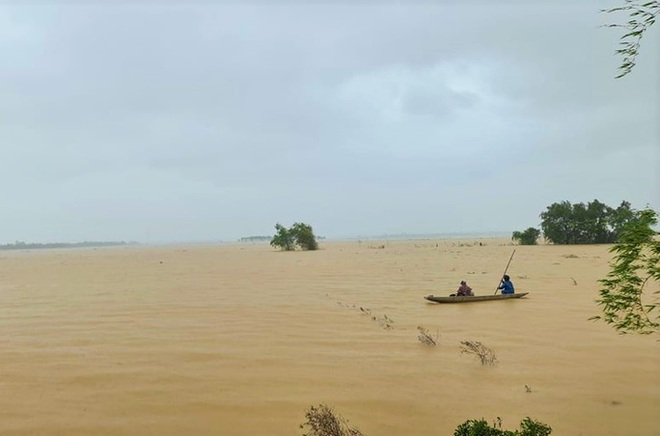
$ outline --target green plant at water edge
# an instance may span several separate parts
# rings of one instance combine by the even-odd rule
[[[533,227],[530,227],[525,230],[521,232],[519,231],[514,231],[511,239],[516,242],[517,242],[521,245],[536,245],[537,241],[541,234],[540,230]]]
[[[300,425],[301,429],[309,428],[309,432],[302,435],[304,436],[365,436],[358,428],[350,426],[347,420],[333,410],[331,407],[324,404],[316,406],[312,406],[305,412],[306,422]]]
[[[659,290],[654,291],[649,295],[645,295],[645,289],[650,282],[660,283],[660,241],[654,239],[656,233],[652,228],[658,221],[658,213],[649,208],[640,212],[640,218],[626,226],[618,242],[609,251],[615,254],[613,259],[610,263],[610,271],[606,278],[599,281],[603,287],[599,290],[600,298],[596,301],[602,307],[603,315],[591,317],[590,320],[601,320],[611,325],[622,334],[632,333],[649,334],[658,332],[660,328],[660,315],[656,312],[654,318],[651,313],[657,307]]]
[[[294,223],[291,228],[287,228],[278,223],[274,226],[277,232],[273,237],[270,243],[271,246],[280,248],[285,251],[293,251],[297,247],[303,250],[318,250],[318,243],[310,225],[303,223]]]
[[[520,430],[511,431],[501,429],[502,419],[498,417],[491,427],[483,418],[479,420],[469,420],[461,424],[455,429],[454,436],[547,436],[551,434],[552,428],[545,424],[527,417],[520,423]]]

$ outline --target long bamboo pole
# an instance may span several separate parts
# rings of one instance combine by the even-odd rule
[[[498,284],[498,285],[493,295],[496,295],[498,290],[499,290],[499,286],[502,282],[503,280],[503,276],[506,275],[507,272],[511,262],[516,250],[514,249],[510,257],[503,274],[502,273],[502,278]]]

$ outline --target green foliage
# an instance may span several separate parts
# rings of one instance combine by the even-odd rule
[[[633,210],[628,202],[624,201],[615,209],[595,200],[586,204],[582,203],[572,204],[567,201],[550,205],[540,216],[542,220],[541,227],[546,240],[555,244],[580,244],[613,243],[618,241],[623,229],[632,222],[639,220],[639,212]]]
[[[454,432],[454,436],[491,436],[502,435],[507,434],[496,427],[492,427],[483,419],[480,420],[469,420],[461,424],[456,428]]]
[[[527,417],[520,423],[520,430],[511,431],[501,429],[502,419],[498,417],[491,427],[483,418],[479,420],[469,420],[460,425],[455,429],[454,436],[546,436],[550,435],[552,431],[551,427],[545,424]]]
[[[527,417],[520,423],[520,436],[547,436],[551,434],[552,430],[550,426]]]
[[[274,247],[278,247],[285,251],[291,251],[295,249],[295,239],[290,230],[278,223],[275,226],[277,233],[273,237],[270,243],[270,245]]]
[[[294,223],[290,230],[294,237],[297,245],[304,250],[318,250],[318,244],[312,228],[310,225],[303,223]]]
[[[280,248],[285,251],[293,251],[298,247],[303,250],[318,250],[318,243],[310,225],[303,223],[294,223],[292,227],[288,229],[280,224],[278,222],[275,226],[277,232],[273,237],[270,243],[271,246]]]
[[[605,27],[610,27],[623,28],[625,32],[620,39],[619,48],[614,52],[624,58],[621,64],[618,68],[619,73],[615,78],[620,78],[631,72],[636,63],[642,38],[646,32],[655,22],[657,16],[660,15],[660,1],[656,0],[651,1],[625,0],[625,5],[609,9],[602,10],[602,12],[611,13],[617,13],[624,12],[629,15],[629,21],[625,24],[610,24]]]
[[[537,241],[541,234],[540,230],[533,227],[530,227],[525,230],[521,232],[519,231],[514,231],[512,235],[512,240],[517,242],[521,245],[536,245]]]
[[[611,269],[606,279],[601,280],[600,298],[596,301],[602,306],[603,316],[596,316],[589,319],[601,319],[612,326],[622,334],[630,333],[649,334],[656,332],[660,329],[660,314],[656,313],[654,318],[650,315],[657,305],[657,295],[660,291],[653,292],[651,296],[645,295],[645,287],[650,281],[660,283],[660,241],[655,239],[655,232],[652,227],[658,222],[658,213],[649,208],[640,212],[638,220],[634,220],[625,227],[618,242],[610,251],[615,254],[613,261],[609,264]],[[653,302],[644,304],[645,297]]]

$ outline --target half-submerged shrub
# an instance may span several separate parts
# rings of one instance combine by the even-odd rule
[[[512,235],[512,240],[519,243],[521,245],[536,245],[537,241],[541,234],[540,230],[530,227],[523,231],[514,231]]]
[[[316,406],[312,406],[305,412],[306,422],[300,425],[300,429],[309,428],[308,432],[303,434],[303,436],[365,436],[358,428],[350,426],[347,420],[337,413],[329,406],[324,404]]]
[[[480,342],[476,341],[461,341],[461,352],[463,353],[476,355],[479,358],[482,365],[495,365],[497,361],[494,351]]]

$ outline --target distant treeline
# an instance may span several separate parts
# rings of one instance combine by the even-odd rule
[[[271,240],[273,236],[250,236],[246,237],[241,237],[238,242],[266,242]]]
[[[246,236],[248,237],[243,237],[239,238],[238,242],[270,242],[273,238],[273,236]],[[315,239],[323,240],[326,238],[322,236],[319,236]]]
[[[114,241],[87,241],[75,243],[28,243],[21,241],[17,241],[14,243],[0,245],[0,250],[13,250],[36,249],[48,249],[71,248],[98,247],[110,247],[119,246],[138,245],[138,242]]]

